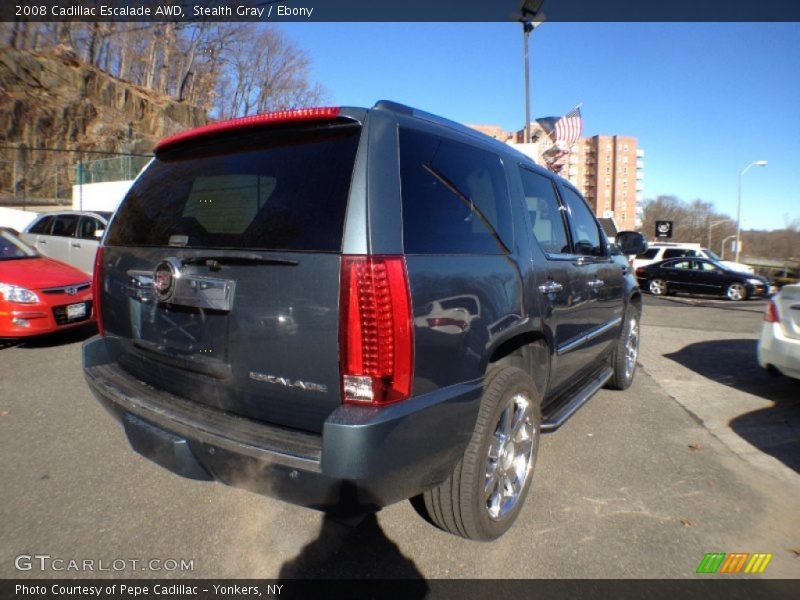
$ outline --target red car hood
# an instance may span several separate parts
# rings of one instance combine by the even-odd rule
[[[0,282],[35,290],[40,289],[85,283],[91,280],[91,276],[67,264],[48,258],[41,257],[6,260],[0,260]]]

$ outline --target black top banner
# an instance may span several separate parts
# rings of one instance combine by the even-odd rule
[[[58,22],[63,21],[134,21],[149,22],[170,21],[178,23],[209,21],[274,22],[298,21],[329,22],[501,22],[544,19],[551,22],[567,21],[598,22],[753,22],[800,21],[800,2],[783,0],[672,0],[668,2],[633,0],[400,0],[56,0],[4,0],[0,5],[0,21]]]

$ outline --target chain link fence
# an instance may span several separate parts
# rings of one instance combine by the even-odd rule
[[[79,162],[74,166],[76,172],[75,179],[77,184],[85,184],[115,181],[132,181],[147,163],[150,157],[137,155],[121,155],[111,157]]]

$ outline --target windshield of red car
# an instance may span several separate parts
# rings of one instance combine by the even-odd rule
[[[0,230],[0,261],[17,259],[32,258],[38,256],[37,252],[9,232]]]

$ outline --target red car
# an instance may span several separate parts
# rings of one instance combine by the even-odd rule
[[[80,325],[94,321],[91,284],[90,276],[76,268],[52,259],[43,257],[6,229],[0,228],[0,338],[15,338],[47,333]]]

